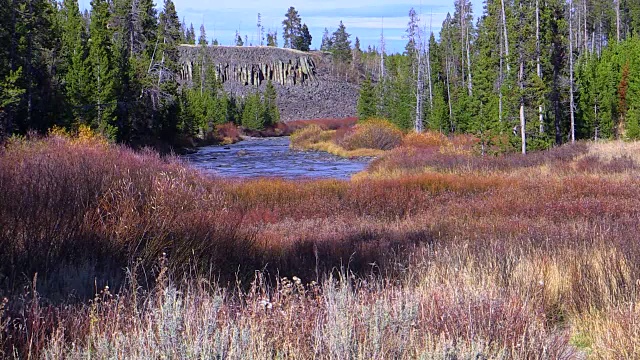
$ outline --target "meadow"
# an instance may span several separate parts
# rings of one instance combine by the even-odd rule
[[[240,180],[206,177],[179,160],[111,144],[87,131],[76,136],[54,133],[45,138],[12,139],[0,151],[0,326],[0,358],[147,358],[446,359],[615,359],[640,357],[640,176],[640,143],[577,143],[527,155],[480,156],[472,137],[448,138],[434,133],[382,136],[370,129],[359,135],[337,128],[332,135],[319,135],[308,143],[333,142],[350,151],[373,138],[389,144],[367,170],[348,181],[328,180],[288,181],[277,179]]]

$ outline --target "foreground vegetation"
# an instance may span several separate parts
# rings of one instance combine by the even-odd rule
[[[638,143],[579,143],[529,155],[477,156],[474,142],[432,134],[404,136],[402,145],[384,154],[351,182],[332,180],[293,182],[275,179],[237,180],[204,177],[175,159],[164,159],[151,152],[134,152],[86,132],[77,137],[54,135],[40,139],[13,139],[0,152],[0,299],[0,357],[41,358],[275,358],[528,358],[573,359],[587,354],[595,358],[635,358],[640,356],[640,279],[640,245],[637,240],[640,201]]]

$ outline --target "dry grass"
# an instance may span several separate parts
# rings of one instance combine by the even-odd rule
[[[324,151],[340,157],[374,157],[382,155],[386,151],[401,145],[403,135],[402,132],[386,121],[380,120],[370,120],[368,122],[349,127],[344,127],[333,130],[328,130],[320,125],[315,124],[311,124],[302,128],[291,135],[291,147],[295,149],[302,150]]]
[[[360,179],[348,182],[333,180],[292,182],[278,179],[230,180],[203,177],[179,162],[149,153],[137,153],[90,136],[78,139],[57,135],[44,139],[13,141],[0,151],[0,297],[8,298],[0,306],[0,359],[15,354],[22,358],[248,358],[457,358],[576,359],[587,355],[614,360],[639,356],[640,248],[636,235],[640,232],[640,179],[635,161],[614,162],[634,151],[636,144],[628,144],[616,155],[585,162],[601,144],[583,143],[525,156],[482,157],[472,154],[473,139],[445,139],[431,135],[405,136],[404,146],[383,154]]]

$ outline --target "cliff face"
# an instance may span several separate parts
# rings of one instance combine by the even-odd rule
[[[227,91],[237,96],[245,96],[250,93],[263,89],[270,79],[278,91],[278,103],[283,121],[323,118],[339,118],[355,116],[358,93],[358,86],[341,79],[334,78],[330,74],[332,63],[331,56],[320,52],[307,53],[294,50],[268,47],[239,47],[211,46],[204,50],[204,64],[213,64],[216,75]],[[178,80],[184,85],[189,85],[193,79],[194,64],[201,61],[201,54],[203,50],[196,46],[180,46],[181,60],[181,69]]]

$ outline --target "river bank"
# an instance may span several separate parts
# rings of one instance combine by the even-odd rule
[[[301,151],[290,148],[290,140],[289,136],[264,138],[244,136],[242,141],[233,144],[201,147],[195,152],[181,157],[203,173],[226,177],[241,177],[245,178],[264,177],[279,177],[288,179],[315,178],[325,178],[348,179],[353,175],[364,170],[372,158],[344,158],[320,151]]]

